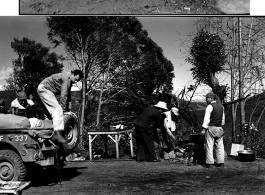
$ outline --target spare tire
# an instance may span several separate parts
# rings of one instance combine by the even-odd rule
[[[67,144],[63,144],[63,148],[64,152],[69,153],[71,153],[75,149],[78,144],[78,139],[80,134],[80,130],[79,121],[77,117],[74,113],[66,113],[68,114],[64,114],[64,127],[65,137],[68,141],[68,143]]]

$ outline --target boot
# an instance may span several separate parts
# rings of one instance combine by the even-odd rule
[[[66,144],[69,142],[62,136],[62,132],[64,131],[54,131],[54,133],[52,137],[52,141],[54,141],[60,144]]]

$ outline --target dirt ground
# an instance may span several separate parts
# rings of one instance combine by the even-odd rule
[[[20,14],[146,14],[210,14],[222,14],[217,9],[213,8],[216,0],[207,0],[207,4],[205,0],[109,0],[111,1],[103,0],[59,0],[20,0]]]
[[[173,194],[196,195],[200,194],[209,195],[215,194],[244,195],[264,194],[265,188],[265,159],[257,159],[253,162],[242,162],[238,161],[233,157],[226,158],[225,168],[216,168],[209,169],[205,168],[200,165],[192,166],[179,162],[174,162],[169,160],[156,163],[137,163],[133,160],[126,158],[120,160],[110,159],[91,162],[90,161],[68,162],[62,172],[62,185],[51,183],[52,179],[48,179],[48,174],[51,178],[54,173],[46,173],[35,175],[36,177],[32,182],[31,186],[22,193],[25,195],[67,195],[73,194],[77,195],[92,194],[102,195],[109,194],[131,195],[134,194]]]

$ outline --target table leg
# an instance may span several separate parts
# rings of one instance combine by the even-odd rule
[[[92,144],[91,135],[88,135],[89,143],[89,153],[90,161],[92,161]]]
[[[108,153],[108,143],[107,145],[108,140],[108,136],[107,135],[103,135],[104,143],[104,154],[106,157],[109,156]]]
[[[130,142],[131,156],[132,157],[134,157],[133,146],[132,132],[129,132]]]
[[[115,138],[116,150],[116,159],[119,159],[119,143],[118,136],[119,135],[115,134]]]

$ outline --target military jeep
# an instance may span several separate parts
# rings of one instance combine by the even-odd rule
[[[79,134],[79,124],[78,119],[74,113],[69,113],[64,115],[65,132],[65,136],[68,140],[68,144],[58,146],[52,141],[48,135],[52,135],[52,129],[0,129],[0,180],[5,181],[24,181],[26,178],[29,170],[32,166],[32,164],[42,167],[57,166],[61,158],[62,159],[74,150],[77,145]]]

